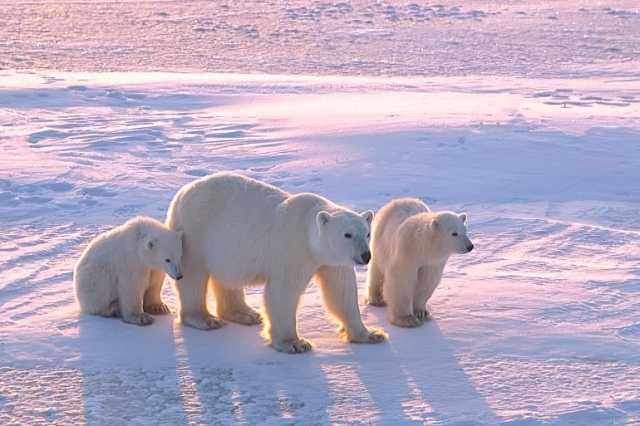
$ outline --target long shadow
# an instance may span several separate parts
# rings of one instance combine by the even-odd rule
[[[194,389],[194,394],[190,401],[185,401],[186,406],[191,405],[191,413],[187,408],[188,420],[208,424],[222,424],[307,423],[316,424],[324,422],[328,391],[321,365],[321,357],[315,352],[299,355],[281,354],[266,345],[260,335],[260,326],[249,327],[235,324],[228,324],[219,330],[203,331],[177,325],[176,342],[179,357],[178,364],[181,369],[182,388]]]
[[[369,348],[365,347],[354,347],[354,353],[357,359],[357,371],[362,382],[381,411],[381,422],[429,423],[440,422],[475,425],[494,424],[499,422],[494,412],[461,367],[450,342],[442,333],[436,321],[432,320],[418,329],[403,329],[387,324],[384,309],[378,309],[369,315],[376,317],[385,327],[390,336],[388,344]]]
[[[173,316],[155,317],[155,323],[149,326],[142,327],[126,324],[117,319],[108,319],[86,315],[80,317],[78,322],[79,332],[77,343],[78,359],[72,360],[82,372],[84,416],[87,424],[104,424],[119,420],[125,423],[157,419],[168,424],[184,424],[186,416],[180,395],[180,388],[176,370],[176,356],[174,338],[172,331]]]

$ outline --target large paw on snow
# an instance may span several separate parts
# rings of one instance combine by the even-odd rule
[[[375,344],[383,342],[387,340],[388,336],[383,330],[379,329],[372,328],[367,330],[363,333],[358,334],[360,335],[351,336],[347,334],[342,330],[340,330],[340,334],[342,334],[345,340],[351,343]]]
[[[424,322],[424,321],[428,321],[432,319],[430,312],[426,309],[414,309],[414,316],[420,320]]]
[[[370,305],[372,306],[381,307],[385,307],[387,304],[380,295],[379,297],[370,297],[366,299],[365,298],[365,303]]]
[[[161,315],[170,314],[171,312],[169,308],[166,304],[162,303],[157,303],[159,304],[149,304],[144,306],[144,312],[154,315]]]
[[[184,325],[203,330],[209,330],[216,329],[220,328],[226,324],[225,322],[218,319],[211,315],[206,314],[196,316],[194,315],[190,316],[186,316],[182,318],[182,322]]]
[[[271,346],[277,351],[292,354],[296,354],[308,352],[313,348],[310,342],[304,339],[299,338],[297,339],[293,339],[276,342],[272,342]]]
[[[250,309],[250,310],[237,311],[233,312],[227,312],[220,314],[220,318],[227,321],[249,326],[253,325],[262,324],[262,318],[260,314],[254,310]]]
[[[422,320],[413,315],[404,315],[406,316],[394,317],[389,320],[393,324],[399,327],[408,328],[414,328],[419,326],[423,324]]]
[[[153,317],[145,312],[141,312],[140,314],[134,314],[123,316],[122,320],[127,323],[143,326],[149,325],[153,323],[154,321]]]

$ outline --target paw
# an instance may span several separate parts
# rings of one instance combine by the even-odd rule
[[[381,329],[369,329],[367,340],[367,341],[363,343],[369,343],[374,344],[381,343],[387,340],[388,339],[388,335]]]
[[[102,314],[102,316],[107,317],[121,317],[120,309],[118,300],[116,300],[112,302]]]
[[[165,304],[161,302],[162,303],[145,305],[144,308],[144,312],[154,315],[159,315],[170,314],[171,312],[168,306]]]
[[[246,311],[241,311],[225,313],[220,315],[220,318],[226,321],[232,322],[248,326],[260,324],[262,323],[262,319],[259,313],[253,310],[248,310]]]
[[[375,297],[370,297],[365,300],[365,303],[370,304],[368,305],[379,307],[383,307],[387,305],[387,304],[383,299],[381,296],[373,296]]]
[[[225,322],[220,320],[209,314],[193,316],[186,316],[182,318],[182,322],[184,325],[203,330],[211,330],[220,328],[225,325]]]
[[[151,325],[154,321],[152,316],[144,312],[141,313],[133,315],[129,315],[122,318],[124,322],[141,326]]]
[[[419,326],[423,324],[423,321],[413,315],[404,315],[406,316],[395,317],[390,319],[391,323],[399,327],[410,328],[414,328]]]
[[[276,342],[272,342],[271,346],[277,351],[292,354],[304,353],[310,351],[312,347],[311,343],[304,339],[299,338],[297,339],[290,339],[282,341]]]
[[[363,333],[357,336],[345,336],[345,340],[349,342],[354,343],[372,344],[381,343],[387,340],[388,336],[383,330],[377,329],[371,328],[373,329],[368,329]]]
[[[415,317],[424,322],[432,319],[431,315],[429,311],[425,309],[414,309],[414,313]]]

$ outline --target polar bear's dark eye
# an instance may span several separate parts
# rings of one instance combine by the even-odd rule
[[[165,259],[166,264],[167,263],[170,263],[170,259]]]
[[[453,232],[452,235],[452,236],[457,237],[458,235],[458,233],[457,232]]]
[[[350,233],[346,233],[345,232],[344,237],[348,239],[352,238],[352,234]]]
[[[367,236],[367,238],[370,238],[370,233],[368,233]]]

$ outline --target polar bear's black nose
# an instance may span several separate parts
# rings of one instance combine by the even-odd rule
[[[361,258],[363,262],[363,264],[368,264],[371,258],[371,252],[369,251],[367,251],[361,254]]]
[[[471,252],[474,248],[474,246],[471,242],[467,247],[468,252]]]
[[[178,281],[182,279],[184,277],[182,276],[184,275],[180,274],[175,277],[176,281]]]

